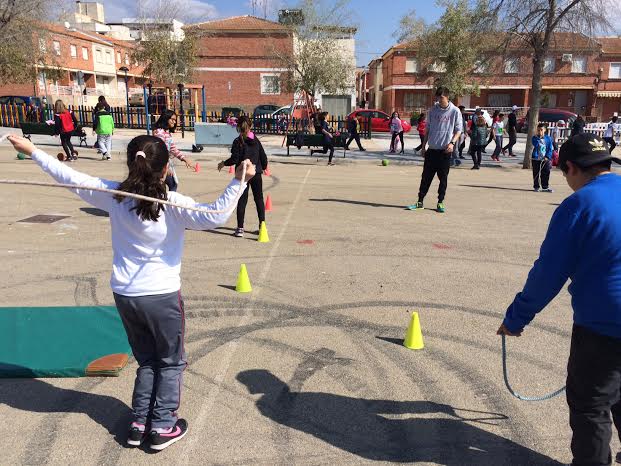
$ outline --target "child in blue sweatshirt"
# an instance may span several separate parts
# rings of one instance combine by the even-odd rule
[[[573,435],[571,446],[573,457],[572,465],[611,465],[611,412],[617,431],[621,431],[621,270],[621,176],[611,172],[611,160],[621,164],[621,159],[613,158],[608,152],[604,140],[593,135],[582,133],[565,142],[560,149],[559,166],[574,193],[563,201],[553,214],[539,257],[530,271],[524,288],[513,300],[497,333],[508,336],[520,336],[525,328],[533,319],[563,288],[567,280],[571,281],[569,288],[573,313],[573,327],[567,379],[567,398]]]
[[[554,148],[552,138],[546,134],[546,128],[544,124],[538,124],[536,135],[532,137],[533,149],[531,158],[533,174],[534,191],[539,192],[541,187],[543,192],[554,192],[549,186],[549,182],[551,167],[551,162]]]

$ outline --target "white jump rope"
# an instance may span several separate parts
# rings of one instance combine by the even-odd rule
[[[20,185],[39,186],[57,188],[82,189],[82,190],[102,192],[140,200],[148,201],[179,208],[202,213],[221,214],[231,213],[237,206],[237,204],[243,192],[240,185],[235,201],[228,210],[211,210],[201,207],[196,207],[177,204],[170,201],[127,192],[119,190],[70,184],[46,182],[41,182],[25,180],[14,180],[0,179],[0,184]],[[245,180],[247,168],[246,165],[243,165],[242,180]],[[0,136],[0,142],[6,139],[8,135]]]

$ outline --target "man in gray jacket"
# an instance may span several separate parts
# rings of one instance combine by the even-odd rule
[[[425,160],[418,197],[418,203],[406,207],[411,210],[423,209],[423,202],[435,175],[437,174],[439,181],[437,212],[445,212],[444,199],[447,188],[451,157],[463,131],[463,120],[459,109],[449,101],[449,89],[445,87],[439,87],[436,92],[437,103],[429,110],[427,129],[423,143],[421,153]]]

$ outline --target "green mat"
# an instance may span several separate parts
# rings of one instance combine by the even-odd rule
[[[0,378],[15,377],[57,377],[110,376],[118,375],[127,362],[127,358],[131,353],[126,334],[115,306],[86,306],[84,307],[0,307]]]

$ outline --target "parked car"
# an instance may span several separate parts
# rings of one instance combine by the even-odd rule
[[[6,104],[25,105],[29,106],[31,103],[38,107],[42,105],[42,101],[40,97],[22,96],[0,96],[0,104]]]
[[[571,127],[577,116],[575,113],[564,110],[552,108],[540,108],[538,121],[546,123],[556,123],[561,120],[563,120],[567,126]],[[526,117],[518,119],[517,126],[517,131],[519,132],[528,133],[528,124],[529,112],[527,112]]]
[[[253,113],[253,119],[262,118],[266,117],[271,116],[271,114],[279,109],[280,108],[276,105],[270,104],[266,104],[264,105],[260,105],[254,108]]]
[[[358,109],[348,115],[348,118],[361,117],[364,119],[371,117],[371,128],[372,132],[390,132],[389,123],[390,115],[380,110],[372,109]],[[412,127],[409,121],[401,119],[403,129],[405,133],[408,133]]]

